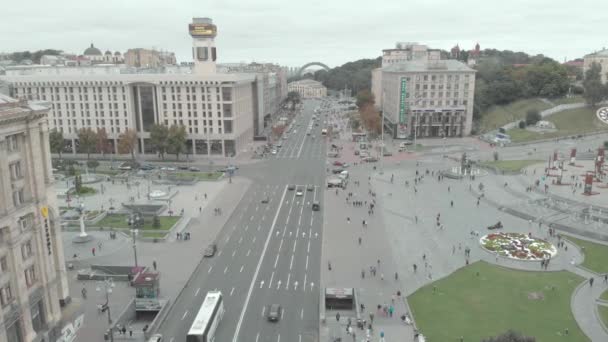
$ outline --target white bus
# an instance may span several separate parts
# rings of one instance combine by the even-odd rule
[[[225,311],[223,301],[223,297],[220,291],[212,291],[208,292],[202,305],[192,324],[187,336],[186,342],[213,342],[215,339],[215,332],[219,323],[221,320]]]

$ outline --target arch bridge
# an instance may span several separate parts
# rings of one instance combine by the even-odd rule
[[[326,65],[324,63],[318,62],[311,62],[306,64],[300,68],[297,74],[298,76],[302,76],[304,70],[311,66],[319,66],[328,71],[331,69]]]

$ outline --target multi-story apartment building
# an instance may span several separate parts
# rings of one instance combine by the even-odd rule
[[[383,54],[382,59],[382,67],[388,66],[394,64],[410,61],[423,60],[440,60],[440,51],[429,49],[428,46],[413,42],[397,42],[394,49],[386,49],[382,50]]]
[[[288,92],[295,91],[299,93],[302,98],[316,98],[323,97],[327,96],[327,88],[320,82],[314,80],[308,79],[301,80],[288,83]]]
[[[48,136],[47,110],[42,107],[34,109],[25,102],[0,95],[0,187],[0,263],[0,341],[18,342],[41,341],[54,341],[58,335],[58,324],[61,318],[60,304],[69,301],[68,288],[56,199],[52,185],[53,179]]]
[[[602,84],[606,84],[608,81],[608,49],[603,49],[603,50],[592,53],[584,56],[583,69],[583,75],[591,68],[592,63],[597,63],[601,69],[600,73],[601,79]]]
[[[129,49],[124,55],[124,61],[128,66],[135,67],[139,67],[156,68],[165,65],[173,65],[177,64],[176,61],[175,54],[170,52],[161,51],[139,48]]]
[[[372,88],[376,99],[381,99],[382,106],[380,108],[384,114],[385,125],[395,138],[422,137],[446,137],[465,136],[470,134],[472,127],[473,106],[475,82],[475,71],[463,63],[455,60],[428,61],[420,60],[395,64],[374,70],[373,74],[380,75],[376,78],[372,77]]]
[[[194,155],[231,156],[244,150],[253,140],[256,118],[264,117],[266,105],[260,110],[259,101],[265,103],[272,96],[264,96],[264,91],[272,86],[271,82],[260,81],[255,73],[218,73],[216,69],[216,50],[214,40],[217,30],[210,18],[195,18],[189,27],[193,42],[194,65],[185,73],[132,73],[120,68],[119,73],[18,75],[7,75],[2,78],[11,85],[13,97],[27,99],[46,101],[50,103],[49,126],[61,130],[66,138],[66,151],[78,152],[78,131],[83,128],[105,129],[109,139],[108,143],[113,152],[117,152],[117,140],[128,129],[137,131],[139,139],[137,153],[154,153],[149,142],[149,129],[152,124],[181,125],[186,127],[188,153]]]

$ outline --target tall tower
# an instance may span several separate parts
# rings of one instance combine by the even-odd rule
[[[193,18],[192,22],[189,26],[189,32],[193,39],[193,49],[194,73],[199,74],[208,74],[216,72],[216,57],[217,57],[214,39],[217,34],[217,27],[212,23],[212,19],[208,18]]]

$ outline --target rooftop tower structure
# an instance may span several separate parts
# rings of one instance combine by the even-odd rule
[[[216,73],[216,60],[217,56],[214,38],[217,36],[217,28],[213,23],[211,18],[193,18],[192,22],[189,26],[189,32],[193,39],[193,49],[194,71],[195,74],[211,74]]]

